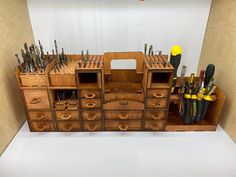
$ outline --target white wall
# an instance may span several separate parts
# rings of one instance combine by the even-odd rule
[[[79,53],[83,49],[89,49],[91,53],[103,53],[107,51],[134,51],[139,50],[143,51],[143,47],[144,43],[153,44],[155,48],[161,50],[165,53],[169,54],[171,46],[178,44],[182,46],[183,50],[183,55],[181,65],[188,65],[188,73],[192,72],[196,72],[201,50],[211,4],[211,0],[147,0],[143,1],[133,0],[28,0],[28,6],[35,39],[36,40],[40,39],[47,51],[53,49],[53,40],[57,39],[59,47],[63,47],[67,53]]]

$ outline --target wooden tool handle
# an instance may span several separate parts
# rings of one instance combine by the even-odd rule
[[[69,123],[65,125],[64,130],[67,131],[71,131],[73,129],[73,125],[70,123]]]
[[[96,125],[91,124],[87,126],[87,129],[90,131],[95,131],[97,129],[97,125]]]
[[[152,113],[151,117],[153,120],[157,120],[161,118],[159,115],[153,114]]]
[[[47,127],[46,124],[42,124],[38,126],[38,130],[42,131],[46,130]]]
[[[30,104],[36,104],[42,101],[41,100],[40,98],[34,98],[30,100]]]
[[[95,114],[91,114],[87,116],[87,120],[95,120],[96,119],[96,115]]]
[[[92,93],[89,93],[84,96],[84,97],[88,99],[91,99],[96,97],[96,95]]]
[[[126,119],[128,119],[129,115],[125,113],[122,113],[118,115],[119,118],[123,120]]]
[[[126,124],[121,124],[118,126],[119,130],[124,131],[128,130],[128,125]]]
[[[158,108],[162,105],[159,103],[152,103],[152,107],[157,108]]]
[[[96,103],[88,103],[84,106],[86,106],[86,108],[95,108],[96,107]]]
[[[153,96],[156,98],[163,98],[164,96],[162,94],[158,93],[153,93]]]
[[[62,116],[61,114],[61,119],[64,120],[68,120],[72,118],[73,117],[69,114],[63,114]]]
[[[45,115],[41,114],[40,115],[36,115],[35,118],[37,120],[43,120],[45,117]]]

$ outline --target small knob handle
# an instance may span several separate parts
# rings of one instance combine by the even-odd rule
[[[61,117],[62,120],[68,120],[72,118],[73,117],[69,114],[63,114]]]
[[[30,104],[36,104],[42,101],[41,100],[40,98],[34,98],[30,100]]]
[[[125,113],[121,113],[121,115],[120,113],[118,117],[123,120],[128,119],[129,115]]]
[[[164,96],[162,94],[158,93],[153,93],[153,96],[156,98],[163,98]]]
[[[95,114],[91,114],[87,116],[87,120],[95,120],[96,119],[96,115]]]
[[[124,131],[128,130],[128,125],[123,123],[124,124],[121,124],[118,126],[119,130]]]
[[[97,125],[95,124],[89,124],[87,128],[89,131],[95,131],[97,129]]]
[[[37,115],[35,117],[36,120],[43,120],[45,117],[45,115],[41,114]]]
[[[160,130],[160,127],[158,125],[154,124],[152,124],[151,127],[152,130],[156,130],[154,131]]]
[[[157,120],[161,118],[159,115],[153,114],[151,116],[152,119]]]
[[[92,93],[89,93],[85,95],[85,98],[90,99],[95,98],[96,95]]]
[[[38,126],[38,130],[42,131],[46,130],[47,127],[46,124],[42,124]]]
[[[160,108],[161,106],[161,104],[159,103],[152,103],[152,107],[156,108]]]
[[[71,123],[67,123],[64,128],[63,130],[66,131],[71,131],[73,129],[73,125]]]
[[[88,103],[84,106],[86,106],[86,108],[95,108],[96,107],[96,103]]]

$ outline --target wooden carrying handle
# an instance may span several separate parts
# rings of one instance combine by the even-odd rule
[[[151,117],[152,119],[157,120],[161,118],[161,116],[154,114],[152,114]]]
[[[84,96],[84,97],[88,99],[91,99],[96,97],[96,95],[92,93],[89,93]]]
[[[36,104],[42,101],[41,100],[40,98],[34,98],[30,100],[30,104]]]
[[[37,115],[35,117],[36,120],[43,120],[45,117],[45,115],[41,114]]]
[[[161,104],[159,103],[152,103],[152,107],[156,108],[160,108],[161,106]]]
[[[126,119],[128,119],[129,115],[125,113],[122,113],[118,115],[119,118],[123,120]]]
[[[42,124],[38,126],[38,130],[41,131],[45,131],[47,127],[46,124]]]
[[[159,130],[160,130],[159,126],[155,124],[152,124],[151,127],[151,129],[156,131]]]
[[[95,114],[91,114],[87,116],[87,120],[95,120],[96,119],[96,115]]]
[[[86,106],[86,108],[95,108],[96,107],[96,103],[88,103],[84,106]]]
[[[124,131],[128,130],[128,125],[126,124],[120,124],[118,127],[120,131]]]
[[[97,125],[93,124],[89,124],[87,127],[88,131],[95,131],[97,129]]]
[[[71,131],[73,129],[73,125],[70,123],[68,123],[68,125],[67,123],[63,129],[65,131]]]
[[[61,114],[61,119],[64,120],[68,120],[72,118],[73,117],[69,114],[63,114],[62,116]]]
[[[142,74],[143,72],[143,61],[144,56],[142,52],[108,52],[103,55],[104,67],[104,74],[111,74],[111,61],[114,60],[131,59],[135,59],[136,61],[136,73],[138,74]]]
[[[162,94],[158,93],[153,93],[153,96],[156,98],[163,98],[164,96]]]

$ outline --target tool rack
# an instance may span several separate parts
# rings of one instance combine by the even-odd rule
[[[69,65],[64,65],[59,72],[54,70],[55,58],[52,63],[48,65],[44,73],[26,74],[21,74],[17,66],[15,73],[17,82],[23,96],[27,115],[27,120],[31,131],[37,131],[41,132],[46,131],[194,131],[215,130],[219,120],[224,103],[225,97],[223,91],[217,88],[214,98],[216,99],[211,105],[205,119],[196,124],[188,125],[183,125],[183,120],[178,114],[178,109],[179,98],[177,93],[170,95],[171,88],[173,67],[168,61],[168,55],[155,55],[147,56],[140,52],[109,52],[102,55],[89,55],[88,59],[82,60],[80,55],[67,55],[70,59]],[[118,59],[120,60],[133,59],[136,61],[136,69],[128,69],[119,70],[111,68],[111,62]],[[58,95],[63,95],[63,99],[58,98]]]

